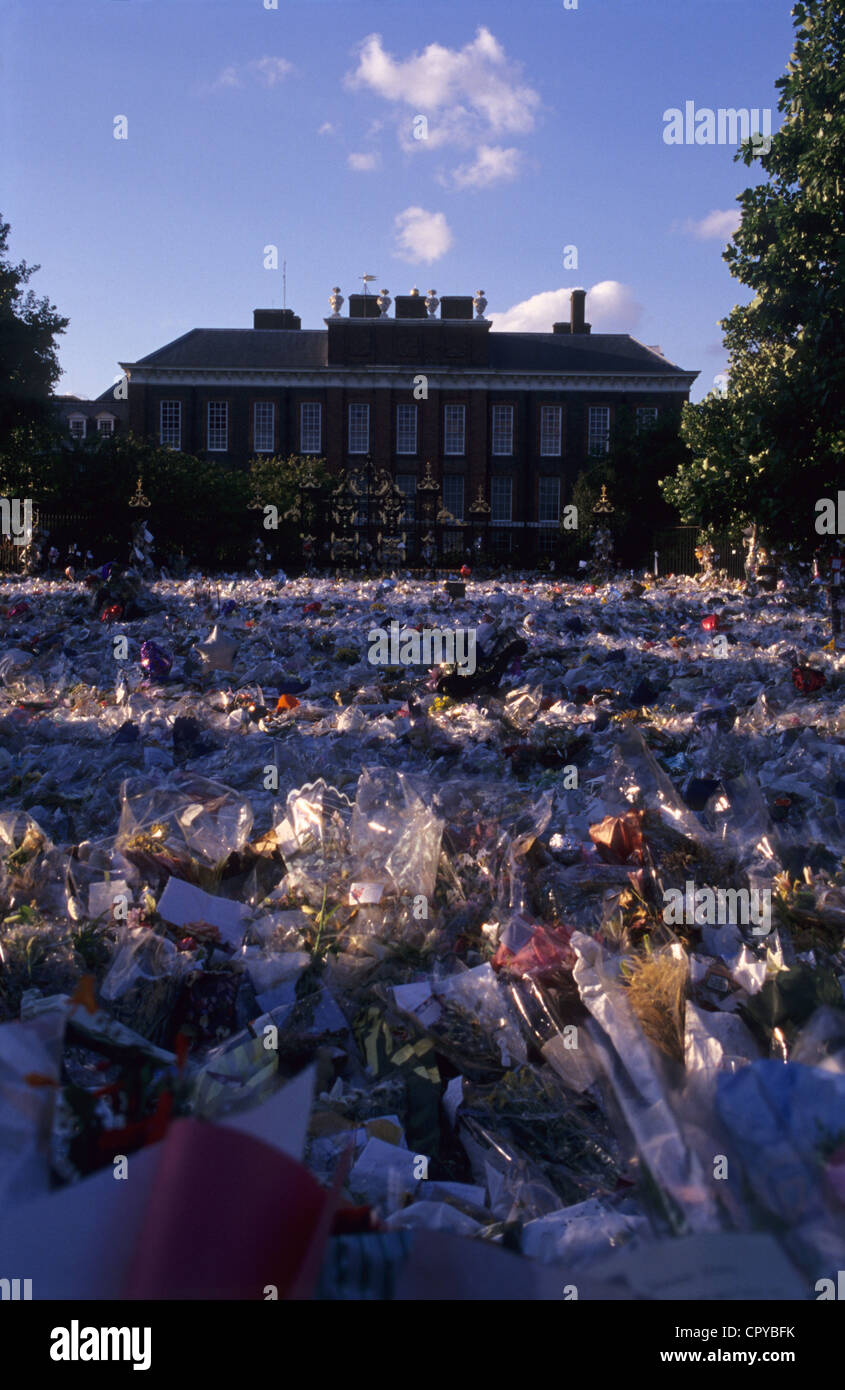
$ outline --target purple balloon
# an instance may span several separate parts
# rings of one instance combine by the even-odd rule
[[[173,658],[153,640],[147,640],[142,643],[140,651],[140,664],[150,677],[165,679],[171,672]]]

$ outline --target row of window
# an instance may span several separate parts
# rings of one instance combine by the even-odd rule
[[[490,521],[494,524],[513,521],[513,479],[508,476],[493,476],[490,481]],[[557,477],[548,476],[539,478],[538,497],[538,522],[557,523],[560,519],[561,480]],[[444,508],[457,520],[465,521],[465,478],[459,474],[447,474],[442,477],[441,491]],[[416,475],[398,473],[395,480],[407,499],[405,517],[406,521],[414,521],[416,514]]]
[[[88,420],[84,415],[70,415],[68,419],[69,432],[73,438],[80,439],[86,438]],[[107,436],[114,435],[115,417],[111,415],[99,415],[96,421],[98,433]]]
[[[512,530],[504,528],[497,530],[495,528],[490,530],[487,536],[487,545],[492,552],[503,557],[513,553],[514,547],[514,534]],[[533,541],[534,549],[541,554],[553,554],[559,542],[559,534],[555,528],[538,529]],[[444,555],[463,556],[466,552],[466,538],[458,531],[444,531],[442,538],[442,550]]]
[[[443,407],[443,451],[446,456],[463,456],[466,452],[466,404],[450,404]],[[347,453],[351,455],[366,455],[371,449],[370,405],[366,403],[351,403],[348,407]],[[514,406],[506,404],[492,406],[491,425],[491,451],[493,456],[506,457],[514,454]],[[540,456],[561,457],[563,444],[562,406],[543,404],[540,408]],[[320,454],[323,450],[322,407],[320,403],[307,402],[300,405],[300,454]],[[416,404],[401,404],[396,407],[396,454],[416,456],[418,449],[418,408]],[[275,403],[257,401],[253,407],[253,452],[273,453],[275,446]],[[210,401],[207,407],[207,450],[221,452],[228,451],[229,409],[227,401]],[[605,455],[610,449],[610,406],[597,405],[588,407],[588,453]],[[182,402],[165,400],[160,403],[160,442],[164,446],[180,450],[182,430]],[[654,423],[657,417],[657,407],[636,407],[637,431]]]

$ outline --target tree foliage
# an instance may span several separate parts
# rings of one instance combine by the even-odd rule
[[[30,452],[18,452],[3,471],[3,486],[15,495],[31,496],[42,514],[71,513],[82,516],[82,533],[73,537],[100,558],[123,558],[133,521],[142,514],[155,536],[157,558],[164,563],[180,555],[203,566],[244,566],[250,538],[256,528],[253,514],[248,511],[249,481],[245,472],[165,448],[125,433],[110,436],[92,435],[83,440],[44,436]],[[128,506],[139,480],[151,507],[142,509]]]
[[[589,460],[574,485],[572,499],[578,510],[579,528],[577,533],[563,533],[567,553],[577,547],[580,558],[589,558],[589,542],[596,519],[592,509],[601,496],[601,488],[604,484],[615,512],[602,519],[614,535],[614,554],[626,567],[644,563],[650,532],[657,527],[674,525],[677,516],[661,494],[660,483],[688,454],[687,446],[679,437],[677,416],[663,411],[654,424],[637,434],[634,417],[623,415],[615,427],[609,453]]]
[[[698,405],[685,406],[682,429],[692,455],[664,485],[664,494],[686,521],[723,525],[731,520],[757,523],[773,541],[814,542],[814,504],[819,497],[835,495],[845,453],[845,285],[842,274],[845,224],[845,14],[839,0],[807,0],[794,6],[795,48],[785,74],[777,82],[782,125],[759,160],[768,180],[744,191],[740,197],[741,223],[724,255],[733,276],[754,292],[750,303],[736,306],[721,324],[730,358],[727,392],[713,392]],[[736,156],[750,166],[756,153],[749,141]]]
[[[312,479],[322,488],[328,485],[331,479],[324,459],[315,459],[292,454],[286,458],[279,455],[260,455],[252,460],[249,473],[250,483],[254,498],[263,505],[274,505],[281,517],[299,501],[303,482]]]
[[[281,565],[298,565],[302,558],[302,536],[326,519],[320,514],[326,503],[327,491],[333,480],[324,460],[292,454],[287,457],[260,455],[251,461],[249,477],[253,506],[275,507],[278,530],[266,529],[261,510],[253,511],[263,539]],[[307,482],[316,483],[321,491],[313,494],[310,503],[302,484]],[[290,517],[288,513],[301,509],[298,516]]]
[[[186,561],[206,567],[242,568],[252,561],[252,546],[259,537],[278,565],[301,561],[300,523],[284,520],[285,514],[300,497],[300,483],[310,474],[323,486],[329,479],[323,460],[259,456],[248,471],[161,447],[154,442],[121,433],[111,436],[93,434],[78,440],[41,428],[31,431],[27,445],[0,459],[0,487],[7,495],[31,497],[43,514],[81,514],[84,533],[71,537],[93,549],[97,559],[123,556],[133,521],[143,514],[155,538],[157,558],[164,564],[184,554]],[[277,507],[278,529],[265,529],[262,511],[251,506],[255,501]],[[139,481],[150,508],[129,507]]]
[[[23,261],[14,265],[8,254],[9,224],[0,217],[0,456],[13,452],[18,443],[27,446],[30,439],[48,424],[51,413],[51,393],[61,374],[55,341],[57,335],[64,332],[69,323],[46,298],[39,298],[27,285],[40,266],[29,266]]]

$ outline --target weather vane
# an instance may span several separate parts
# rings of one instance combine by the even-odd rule
[[[364,283],[364,294],[368,294],[368,283],[373,281],[379,278],[375,275],[369,274],[365,274],[359,277]]]

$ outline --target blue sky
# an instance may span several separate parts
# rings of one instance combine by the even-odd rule
[[[307,327],[321,327],[332,285],[348,297],[368,272],[395,297],[414,286],[443,295],[486,291],[494,327],[549,328],[568,313],[568,288],[584,285],[594,330],[628,332],[701,375],[692,398],[704,395],[726,363],[717,321],[747,295],[720,260],[738,193],[757,178],[725,145],[666,145],[664,115],[669,108],[770,108],[777,129],[775,80],[784,71],[793,43],[788,0],[581,0],[570,10],[560,0],[381,0],[377,3],[273,0],[0,0],[2,51],[0,210],[12,225],[11,255],[42,266],[32,285],[72,320],[60,343],[63,391],[93,396],[117,378],[119,360],[132,361],[193,327],[250,327],[253,308],[282,305],[282,259],[287,261],[287,301]],[[279,270],[265,269],[265,246],[278,246]],[[126,116],[128,139],[114,139],[115,117]],[[428,119],[427,139],[413,138],[417,115]],[[567,246],[577,247],[577,269],[563,266]]]

